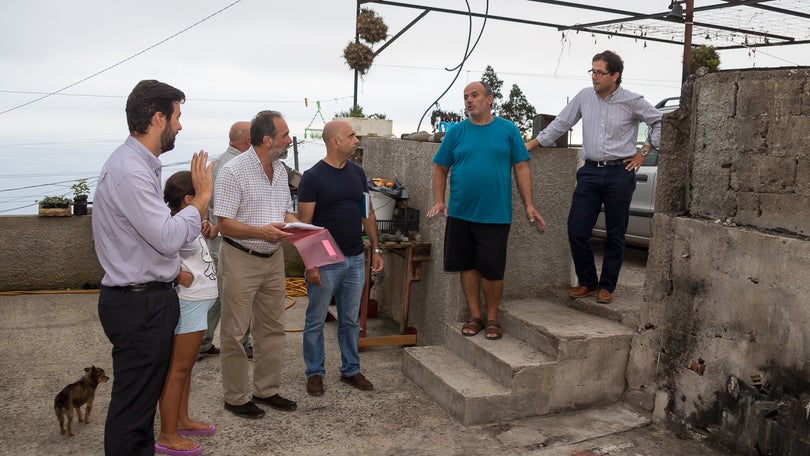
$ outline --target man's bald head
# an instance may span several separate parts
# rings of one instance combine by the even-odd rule
[[[247,150],[250,146],[250,121],[240,121],[233,124],[229,132],[229,142],[231,146],[243,152]]]
[[[331,157],[338,162],[345,162],[354,152],[359,141],[352,127],[348,122],[340,120],[334,120],[327,123],[323,129],[322,137],[326,146],[327,153],[327,157]]]
[[[323,141],[327,144],[327,148],[328,147],[330,140],[339,136],[342,128],[351,128],[347,122],[338,120],[334,120],[327,123],[326,124],[323,129],[322,136]]]

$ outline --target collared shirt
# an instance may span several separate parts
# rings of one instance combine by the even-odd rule
[[[268,178],[254,149],[253,147],[228,162],[220,171],[215,184],[215,215],[232,219],[248,226],[262,226],[276,222],[283,222],[287,212],[292,212],[293,208],[288,183],[286,170],[280,160],[272,161],[273,172],[272,183]],[[280,243],[274,243],[260,239],[238,239],[237,242],[246,247],[261,253],[270,253],[280,248]]]
[[[163,199],[161,172],[163,164],[147,148],[130,135],[124,143],[115,150],[103,166],[97,184],[93,200],[92,228],[96,254],[105,273],[101,283],[106,286],[125,286],[155,281],[169,282],[176,278],[180,268],[179,249],[198,236],[200,231],[200,215],[196,208],[189,206],[173,216]]]
[[[556,139],[566,133],[581,119],[583,120],[583,140],[582,159],[598,161],[623,159],[635,155],[639,124],[642,121],[653,127],[650,137],[644,144],[657,147],[660,143],[661,113],[641,96],[619,86],[607,99],[603,100],[592,87],[581,90],[550,124],[536,136],[538,141],[543,147],[553,147]]]
[[[221,168],[232,159],[243,153],[233,146],[229,146],[226,151],[215,160],[212,170],[213,178],[215,182]],[[214,213],[214,197],[212,197],[209,204],[209,219],[211,223],[216,223],[217,219]]]

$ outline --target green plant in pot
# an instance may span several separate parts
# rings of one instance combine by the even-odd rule
[[[43,199],[38,201],[39,216],[69,216],[70,215],[71,200],[61,196],[45,196]]]
[[[71,187],[74,193],[73,204],[73,211],[74,215],[86,215],[87,213],[88,198],[90,189],[87,183],[87,178],[83,178],[77,180]]]

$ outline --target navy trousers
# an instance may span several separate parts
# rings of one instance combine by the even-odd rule
[[[173,289],[159,290],[141,293],[123,293],[103,286],[100,291],[98,310],[100,320],[106,335],[112,344],[113,372],[113,382],[110,402],[105,427],[104,447],[106,455],[154,455],[154,420],[158,401],[162,392],[171,357],[174,333],[179,317],[179,304],[177,292]]]
[[[624,166],[609,166],[601,167],[585,164],[577,171],[577,182],[568,219],[568,237],[576,274],[580,286],[592,287],[597,286],[612,293],[616,287],[623,260],[631,199],[636,186],[635,173],[626,170]],[[591,241],[591,234],[603,204],[605,208],[605,222],[607,235],[600,278],[597,274]]]

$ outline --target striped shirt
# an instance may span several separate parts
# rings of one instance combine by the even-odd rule
[[[162,163],[143,144],[130,135],[124,143],[113,152],[102,168],[94,193],[92,224],[94,244],[98,259],[105,273],[101,281],[103,286],[126,286],[154,281],[169,282],[175,279],[180,269],[180,258],[178,254],[182,246],[195,239],[200,233],[200,213],[192,206],[188,206],[173,216],[164,201],[161,180]]]
[[[253,147],[229,161],[220,171],[216,179],[214,196],[215,202],[214,212],[216,216],[229,218],[249,226],[262,226],[276,222],[283,222],[287,212],[292,212],[293,208],[288,182],[286,170],[281,161],[277,160],[272,163],[273,169],[272,183],[268,178]],[[245,247],[261,253],[271,253],[281,247],[280,243],[274,243],[261,239],[241,239],[236,241]]]
[[[537,135],[538,142],[545,147],[553,147],[556,139],[566,133],[581,119],[583,120],[583,136],[582,159],[600,161],[623,159],[635,155],[639,125],[642,121],[653,127],[651,134],[645,144],[657,147],[660,142],[661,124],[661,113],[641,96],[619,86],[607,99],[603,100],[593,88],[586,88],[579,92],[551,123]]]

